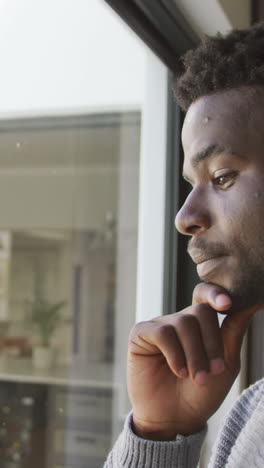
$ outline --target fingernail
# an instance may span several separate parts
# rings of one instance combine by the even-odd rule
[[[217,307],[222,307],[231,306],[232,303],[230,298],[224,294],[219,294],[216,298],[216,303]]]
[[[215,358],[217,359],[212,359],[210,362],[210,372],[214,375],[215,375],[219,374],[223,372],[225,368],[225,365],[223,359],[219,358]]]
[[[182,368],[179,372],[180,377],[184,378],[188,377],[188,372],[187,368]]]
[[[198,371],[195,376],[195,379],[194,379],[196,383],[200,385],[204,385],[205,384],[207,380],[208,374],[206,371]]]

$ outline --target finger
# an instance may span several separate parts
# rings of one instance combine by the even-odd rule
[[[195,288],[193,292],[193,299],[192,303],[194,304],[207,303],[211,305],[211,307],[220,312],[228,310],[232,306],[232,301],[230,297],[226,291],[222,288],[213,284],[209,283],[199,283]]]
[[[184,352],[189,374],[194,381],[199,384],[204,384],[207,379],[209,368],[209,363],[204,346],[199,323],[196,317],[190,314],[178,314],[177,320],[175,326]]]
[[[225,367],[224,362],[224,349],[221,331],[219,325],[217,314],[208,304],[201,304],[196,306],[193,312],[197,319],[199,323],[203,342],[206,354],[209,362],[210,370],[211,374],[215,375],[219,374],[224,371]]]
[[[221,326],[221,330],[225,353],[225,359],[229,366],[237,367],[239,371],[240,361],[240,352],[244,336],[249,325],[253,317],[257,310],[264,306],[262,305],[256,305],[240,311],[233,312],[225,318]]]
[[[168,365],[174,374],[175,374],[179,377],[188,377],[188,372],[185,357],[182,347],[174,327],[170,324],[153,320],[149,322],[143,322],[138,328],[136,334],[130,338],[134,346],[130,349],[134,354],[149,355],[156,355],[159,351],[165,358]]]

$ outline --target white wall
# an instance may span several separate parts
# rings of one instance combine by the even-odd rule
[[[143,100],[146,49],[139,40],[123,22],[103,0],[0,0],[0,54],[1,62],[0,85],[0,117],[12,114],[41,114],[77,112],[122,108],[140,108]]]

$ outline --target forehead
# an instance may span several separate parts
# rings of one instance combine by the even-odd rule
[[[234,90],[224,92],[200,98],[191,105],[186,115],[182,132],[182,140],[185,158],[185,166],[191,164],[193,156],[209,147],[229,148],[233,152],[238,154],[243,153],[247,156],[257,152],[261,146],[261,154],[264,142],[259,140],[263,140],[262,132],[263,112],[263,105],[253,105],[254,100],[250,93]]]

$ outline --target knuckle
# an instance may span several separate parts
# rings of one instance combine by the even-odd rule
[[[131,329],[129,335],[129,339],[130,339],[138,335],[142,331],[145,326],[145,323],[147,322],[137,322]]]
[[[130,331],[129,338],[133,338],[137,336],[141,336],[142,334],[147,335],[153,335],[157,336],[165,334],[167,335],[169,333],[169,329],[173,327],[167,323],[163,323],[162,318],[163,317],[157,317],[150,320],[137,322],[132,328]]]
[[[132,327],[131,332],[136,332],[143,327],[143,322],[139,322],[137,323]]]
[[[156,333],[157,337],[158,337],[161,339],[167,338],[173,334],[174,334],[174,330],[172,326],[173,325],[167,324],[163,324],[158,327],[157,326]]]
[[[209,304],[203,303],[198,304],[194,305],[192,309],[192,313],[193,315],[198,317],[203,316],[207,317],[211,315],[212,308],[211,308]]]
[[[195,316],[191,314],[182,314],[184,315],[180,315],[177,319],[176,325],[179,330],[190,328],[192,327],[193,328],[197,326],[197,320]]]

